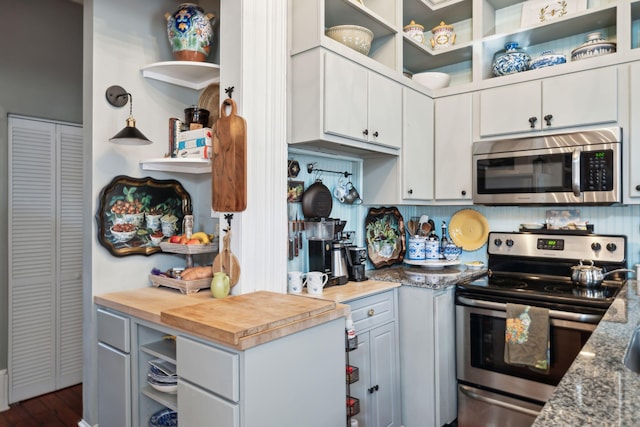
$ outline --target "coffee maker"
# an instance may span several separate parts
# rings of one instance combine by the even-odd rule
[[[346,221],[337,219],[323,218],[313,222],[305,222],[305,230],[307,231],[309,264],[309,271],[319,271],[327,274],[328,276],[326,287],[337,285],[345,285],[348,281],[348,271],[346,257],[346,250],[342,240],[342,231],[346,225]],[[309,228],[316,229],[315,232],[309,232]]]
[[[367,255],[366,248],[353,245],[348,245],[346,249],[347,249],[348,275],[350,281],[354,281],[358,282],[368,280],[368,279],[365,275],[365,263],[367,259]]]

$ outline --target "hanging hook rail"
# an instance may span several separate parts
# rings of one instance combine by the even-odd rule
[[[343,171],[336,171],[328,170],[317,168],[315,167],[315,163],[308,163],[307,166],[307,171],[308,173],[312,173],[314,171],[323,172],[334,173],[344,175],[345,179],[352,175],[353,174],[347,171],[341,172]]]

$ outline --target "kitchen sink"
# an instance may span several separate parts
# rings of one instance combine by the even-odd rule
[[[630,339],[626,349],[623,361],[624,365],[629,369],[635,372],[640,374],[640,325],[634,331]]]

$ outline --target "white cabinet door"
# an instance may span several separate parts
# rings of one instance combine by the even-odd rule
[[[622,137],[628,142],[628,149],[629,157],[627,160],[628,163],[623,166],[628,174],[628,190],[627,195],[632,198],[631,203],[638,203],[638,197],[640,197],[640,168],[634,166],[637,161],[640,157],[640,62],[635,62],[630,65],[630,88],[629,92],[630,102],[630,128],[628,133]]]
[[[131,427],[131,402],[131,356],[106,345],[100,341],[98,345],[97,358],[97,374],[98,418],[100,427]]]
[[[519,84],[488,89],[480,91],[479,116],[480,136],[484,137],[514,133],[527,132],[534,130],[540,130],[541,89],[539,80]],[[529,118],[535,118],[533,129],[530,125]]]
[[[396,358],[396,339],[395,324],[391,323],[373,329],[369,332],[371,369],[370,385],[368,391],[371,403],[369,409],[370,421],[368,425],[381,427],[400,426],[401,415],[400,406],[400,396],[398,372],[398,364]]]
[[[617,97],[618,93],[618,67],[606,67],[551,78],[484,90],[479,93],[479,115],[480,137],[486,137],[517,133],[526,133],[534,131],[548,131],[575,127],[616,123],[618,119]]]
[[[332,134],[367,141],[367,121],[368,107],[367,94],[368,88],[367,77],[368,71],[363,67],[333,54],[326,54],[325,58],[324,93],[324,132]]]
[[[607,67],[545,79],[542,83],[542,112],[540,116],[543,130],[573,127],[577,126],[616,123],[618,118],[617,98],[618,94],[618,67]],[[549,115],[550,126],[546,119]]]
[[[472,96],[469,92],[449,97],[438,98],[435,103],[435,199],[439,201],[444,200],[461,200],[471,202],[472,194]]]
[[[404,87],[403,92],[403,131],[402,164],[402,198],[412,200],[429,200],[433,199],[434,178],[433,165],[434,142],[433,137],[434,115],[434,104],[432,99],[420,93]]]
[[[435,290],[402,285],[399,289],[399,331],[401,376],[402,420],[406,426],[438,427],[455,420],[457,409],[455,359],[455,310],[453,297],[455,289]]]
[[[401,148],[402,144],[402,90],[399,84],[374,72],[368,72],[369,81],[368,90],[368,139],[370,142],[384,145],[396,148]]]

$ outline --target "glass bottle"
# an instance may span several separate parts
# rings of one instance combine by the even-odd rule
[[[447,236],[447,226],[445,221],[443,219],[441,229],[442,227],[442,235],[440,243],[441,245],[441,255],[444,256],[444,250],[447,245],[449,242]]]

